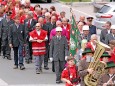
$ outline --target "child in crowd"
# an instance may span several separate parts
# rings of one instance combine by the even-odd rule
[[[77,68],[75,63],[75,59],[71,56],[68,56],[67,60],[67,64],[66,68],[62,71],[61,78],[62,81],[67,83],[66,84],[65,86],[76,86],[77,83],[78,85],[79,80],[80,80],[77,73]]]

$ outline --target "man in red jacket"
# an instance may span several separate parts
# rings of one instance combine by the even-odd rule
[[[40,74],[42,71],[42,63],[44,59],[44,54],[45,56],[46,50],[45,42],[48,38],[47,37],[47,31],[46,31],[41,28],[41,24],[39,23],[37,23],[36,26],[35,31],[34,29],[31,33],[30,31],[30,37],[29,41],[32,42],[32,47],[33,55],[35,58],[36,73],[36,74]]]

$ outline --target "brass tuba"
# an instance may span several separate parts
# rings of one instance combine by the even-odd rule
[[[88,68],[93,68],[94,72],[93,74],[88,74],[84,77],[84,81],[87,86],[96,86],[98,82],[99,78],[102,73],[104,73],[106,65],[106,64],[100,61],[100,58],[104,52],[106,48],[110,48],[108,45],[104,44],[101,42],[97,42],[97,46],[93,56],[94,61],[90,63]]]

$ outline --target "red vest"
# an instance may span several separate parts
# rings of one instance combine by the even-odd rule
[[[42,43],[34,42],[32,42],[32,46],[33,54],[34,56],[43,55],[46,53],[46,49],[45,42],[43,41]],[[33,31],[29,33],[32,38],[36,40],[38,39],[39,40],[44,40],[45,38],[47,36],[47,32],[46,31],[41,29],[40,35],[39,36],[36,30],[33,30]]]

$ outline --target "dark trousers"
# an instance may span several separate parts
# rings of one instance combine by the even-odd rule
[[[61,74],[65,66],[65,61],[54,61],[54,64],[56,76],[56,81],[60,81],[61,79]]]
[[[32,60],[32,43],[28,41],[26,44],[26,48],[25,46],[26,50],[26,60]]]
[[[49,55],[49,45],[46,45],[46,54],[44,56],[44,67],[48,67],[48,63]]]
[[[52,61],[52,72],[55,72],[54,61]]]
[[[18,66],[18,60],[19,62],[19,66],[22,66],[23,64],[23,46],[19,46],[17,47],[13,47],[14,55],[14,65]]]
[[[1,40],[2,41],[0,37],[0,55],[2,50],[1,48],[2,48]]]
[[[3,56],[10,57],[11,51],[11,49],[8,44],[4,46],[2,46]]]

